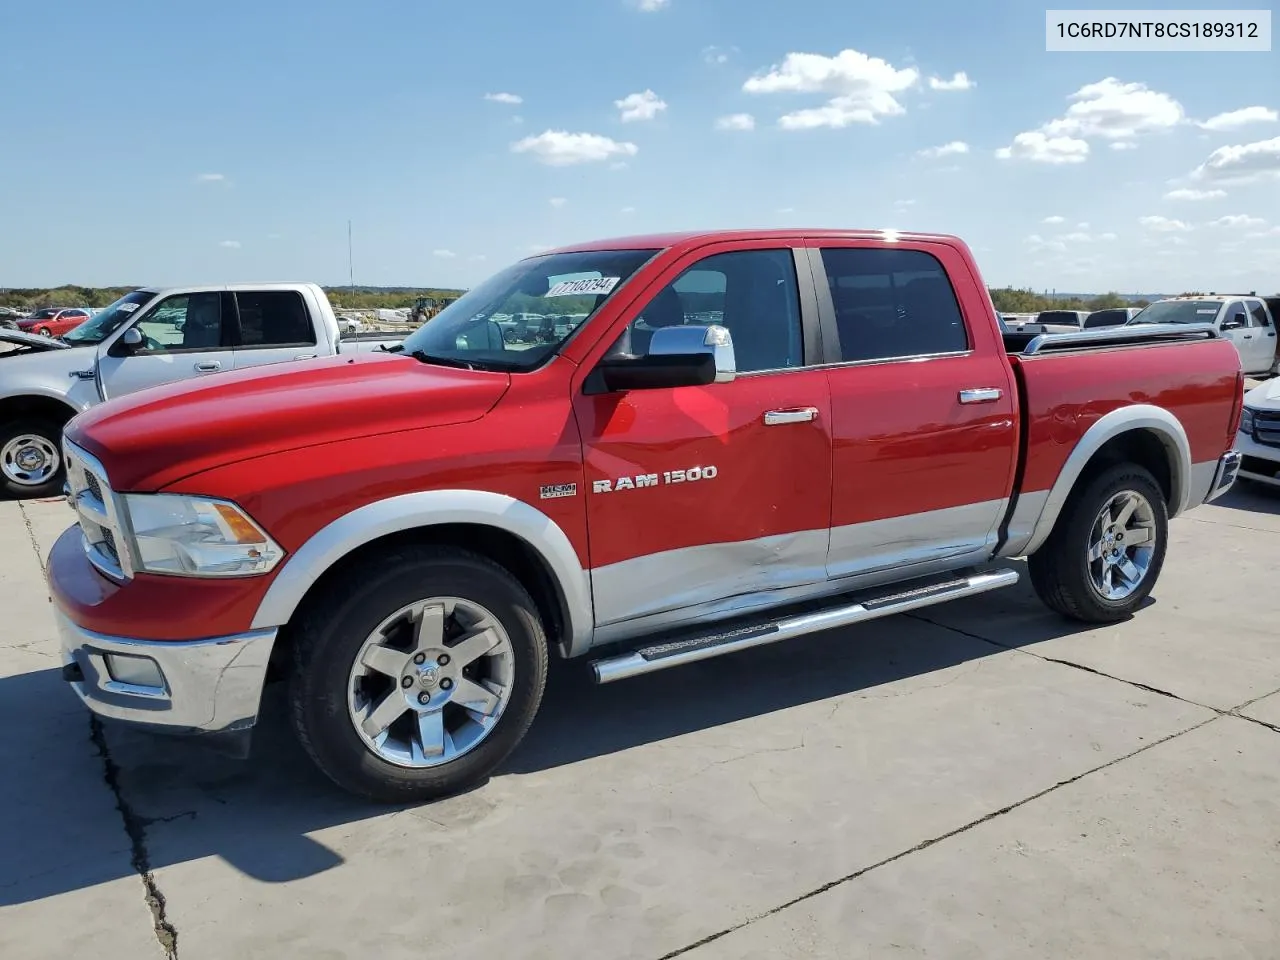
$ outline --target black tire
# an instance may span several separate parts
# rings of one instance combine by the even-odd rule
[[[293,724],[304,749],[325,774],[346,791],[374,800],[395,803],[425,802],[458,793],[482,783],[522,740],[540,706],[548,669],[548,642],[533,598],[509,572],[486,558],[462,549],[412,545],[400,548],[361,570],[354,591],[330,591],[302,615],[293,647],[294,658],[289,694]],[[410,604],[436,596],[461,598],[481,605],[499,620],[510,639],[515,668],[508,703],[490,733],[466,754],[435,767],[407,768],[387,761],[372,751],[356,731],[349,713],[347,696],[350,671],[365,640],[387,616]]]
[[[1111,623],[1127,619],[1149,597],[1162,569],[1168,542],[1168,510],[1165,495],[1149,471],[1135,464],[1125,463],[1105,468],[1070,496],[1050,536],[1028,560],[1031,582],[1039,598],[1051,609],[1071,619],[1092,623]],[[1137,588],[1121,599],[1108,599],[1094,586],[1088,556],[1092,529],[1102,510],[1114,497],[1125,492],[1139,493],[1152,508],[1155,540],[1146,572]]]
[[[22,499],[60,496],[66,479],[65,466],[61,454],[62,427],[53,422],[41,419],[22,419],[0,424],[0,457],[4,456],[5,449],[11,441],[25,435],[34,435],[43,438],[51,444],[57,458],[57,469],[42,483],[24,483],[10,477],[8,469],[0,470],[0,489],[9,497]],[[7,468],[9,464],[0,464]]]

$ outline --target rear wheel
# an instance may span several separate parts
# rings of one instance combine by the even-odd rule
[[[361,570],[362,585],[352,593],[323,600],[305,616],[296,642],[291,697],[294,726],[304,747],[323,772],[349,792],[390,802],[428,801],[456,793],[482,782],[522,740],[540,704],[547,672],[547,641],[533,600],[514,576],[485,558],[459,549],[424,547],[404,548]]]
[[[46,337],[52,337],[52,330],[48,327],[40,327],[35,331],[40,335]]]
[[[0,426],[0,485],[9,496],[20,498],[33,498],[59,495],[66,476],[61,453],[61,428],[50,421],[33,419],[8,422]]]
[[[1165,495],[1150,473],[1139,465],[1126,463],[1107,468],[1070,498],[1050,537],[1028,561],[1032,584],[1041,600],[1050,608],[1070,618],[1087,622],[1115,622],[1129,617],[1148,597],[1162,569],[1167,545],[1168,515]]]

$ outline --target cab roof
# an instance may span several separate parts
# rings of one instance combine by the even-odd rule
[[[735,229],[671,232],[617,237],[577,243],[542,251],[538,255],[611,250],[638,250],[649,249],[664,250],[676,247],[696,247],[711,243],[756,240],[771,240],[794,241],[806,239],[863,239],[887,241],[904,240],[941,242],[950,245],[959,245],[963,242],[951,235],[887,229],[848,229],[842,230],[822,228],[804,229],[798,228],[776,229]]]

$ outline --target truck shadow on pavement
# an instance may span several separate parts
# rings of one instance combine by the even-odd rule
[[[194,744],[103,726],[100,733],[53,668],[0,679],[0,755],[7,783],[0,790],[0,849],[16,854],[0,878],[0,907],[33,901],[119,879],[214,857],[262,883],[283,883],[316,875],[342,865],[345,859],[325,843],[325,833],[350,834],[353,825],[386,817],[404,809],[362,802],[341,792],[311,765],[291,733],[279,684],[268,688],[251,758],[238,761]],[[1063,637],[1080,630],[1041,607],[1024,579],[1016,588],[695,664],[602,687],[592,684],[585,663],[554,662],[542,709],[525,741],[495,778],[538,776],[556,768],[815,702],[853,696],[874,698],[878,687],[905,682],[1046,639]],[[421,809],[437,828],[483,830],[483,788]]]

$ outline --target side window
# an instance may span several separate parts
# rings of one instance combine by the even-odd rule
[[[821,252],[833,303],[843,361],[885,360],[965,351],[971,346],[954,290],[941,263],[932,255],[921,251],[881,249],[825,248]]]
[[[1231,303],[1227,309],[1223,319],[1222,329],[1237,329],[1249,326],[1249,319],[1242,302],[1237,301]]]
[[[138,322],[137,327],[144,338],[144,345],[137,353],[152,354],[184,350],[214,350],[223,347],[221,297],[216,291],[168,297]]]
[[[739,251],[713,255],[688,268],[649,301],[610,352],[645,355],[655,330],[674,325],[724,325],[732,334],[737,370],[742,373],[797,368],[804,364],[800,307],[793,255],[789,249]]]
[[[295,291],[254,291],[235,293],[240,325],[240,343],[244,348],[292,347],[313,346],[317,342],[314,327],[301,295]]]
[[[1253,319],[1253,325],[1257,327],[1270,327],[1270,321],[1265,306],[1261,300],[1256,301],[1249,301],[1246,305],[1250,307],[1250,312]]]

